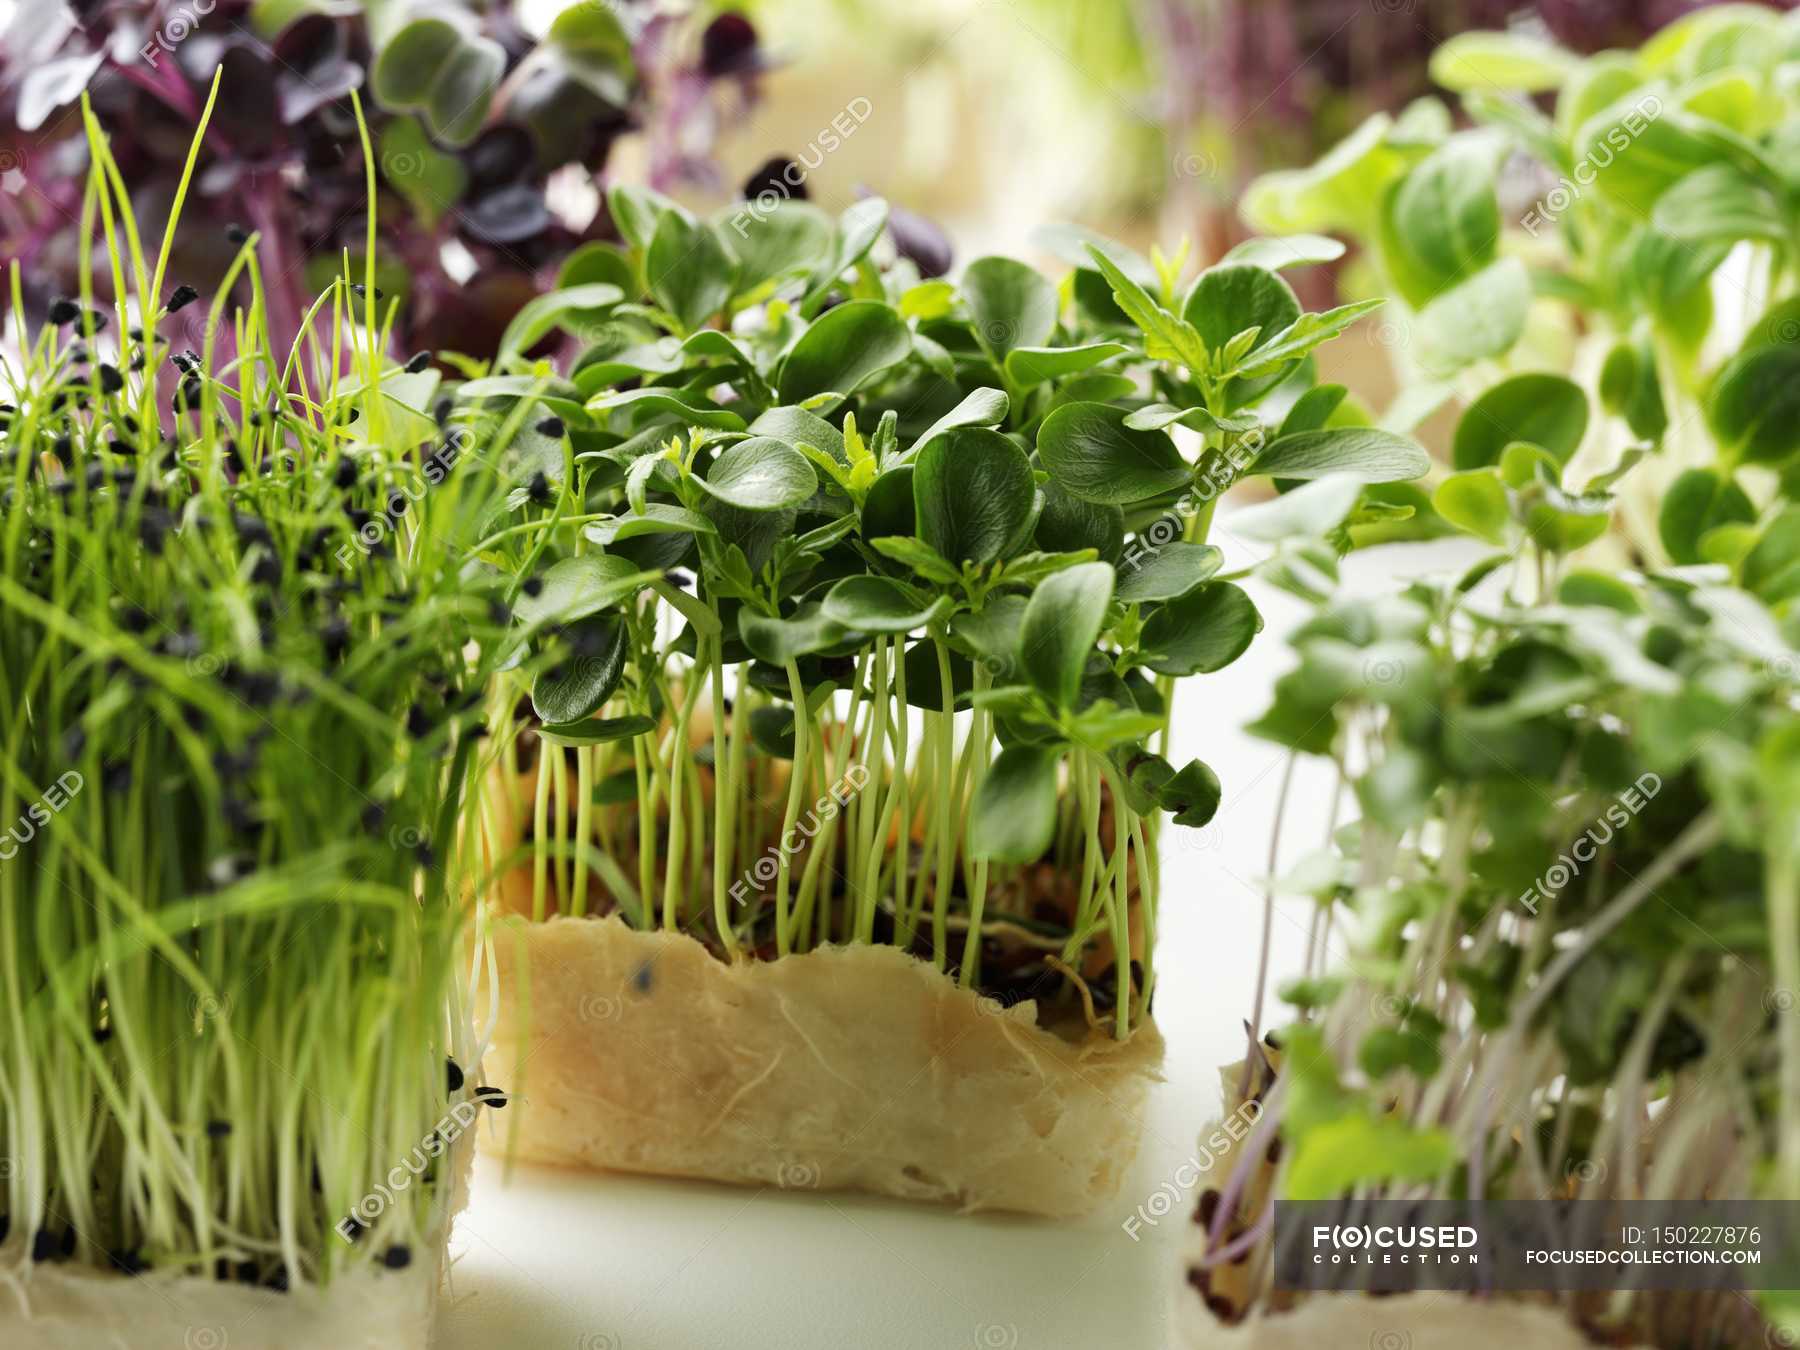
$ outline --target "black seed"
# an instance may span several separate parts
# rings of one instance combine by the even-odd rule
[[[106,312],[98,310],[91,310],[86,312],[84,327],[91,327],[92,333],[97,334],[105,330],[110,322],[110,317]]]
[[[350,635],[348,622],[342,616],[334,616],[323,625],[320,632],[322,642],[328,657],[335,659],[347,649]]]
[[[106,1044],[112,1037],[113,1033],[110,1026],[103,1026],[94,1028],[93,1039],[98,1044]]]
[[[231,1264],[227,1258],[221,1257],[215,1260],[215,1280],[222,1282],[229,1281],[231,1277]]]
[[[416,739],[428,736],[433,729],[431,719],[423,707],[415,705],[408,710],[406,728],[408,735]]]
[[[541,503],[549,500],[551,494],[548,479],[543,470],[535,470],[527,484],[527,495],[532,501]]]
[[[240,246],[249,241],[249,234],[243,227],[235,223],[227,224],[225,232],[227,240],[234,245]]]
[[[199,294],[195,288],[185,284],[181,284],[171,293],[165,308],[167,314],[174,314],[191,304],[199,298]]]
[[[447,395],[438,399],[434,405],[434,418],[437,424],[441,428],[446,424],[453,409],[453,400]]]
[[[102,363],[98,367],[102,391],[108,395],[119,393],[124,387],[125,382],[123,376],[115,366],[109,363]]]
[[[637,991],[641,993],[649,993],[653,984],[653,968],[651,962],[647,961],[640,965],[634,973],[633,984]]]
[[[209,1120],[205,1128],[208,1138],[215,1140],[226,1138],[232,1133],[232,1126],[230,1122],[217,1119]]]
[[[149,1263],[138,1250],[125,1249],[108,1253],[108,1260],[125,1276],[135,1276],[149,1269]]]
[[[339,1231],[343,1233],[347,1241],[353,1244],[357,1243],[368,1230],[367,1226],[355,1215],[347,1216],[343,1224],[339,1226]]]
[[[465,1081],[465,1076],[459,1065],[452,1059],[446,1058],[447,1087],[450,1094],[461,1090]]]
[[[352,291],[360,297],[370,294],[363,283],[353,283],[351,287]],[[373,296],[375,300],[379,301],[385,298],[383,292],[377,287],[373,292]]]
[[[55,438],[52,447],[52,452],[56,459],[67,465],[72,456],[73,443],[70,435],[64,434]]]
[[[74,322],[81,314],[80,306],[74,301],[65,297],[58,297],[50,303],[47,313],[48,322],[58,327]]]
[[[73,725],[64,733],[63,746],[65,757],[72,760],[81,758],[87,744],[87,735],[85,729],[79,725]]]
[[[140,348],[135,353],[131,362],[130,369],[135,372],[140,372],[144,370],[146,366],[146,359],[145,352]]]
[[[235,1274],[238,1282],[248,1285],[256,1284],[260,1277],[260,1272],[255,1262],[250,1260],[246,1260],[238,1263],[235,1268]]]
[[[544,584],[541,578],[534,576],[524,580],[521,588],[523,593],[528,597],[535,598],[542,593]]]
[[[484,1085],[476,1087],[473,1094],[479,1103],[494,1109],[503,1109],[507,1103],[506,1094],[499,1088]]]
[[[430,353],[422,351],[414,355],[406,364],[404,368],[407,373],[416,374],[422,373],[430,367],[432,358]]]
[[[127,761],[121,760],[102,767],[102,781],[104,789],[109,792],[123,792],[128,790],[132,779],[131,764]]]
[[[55,1258],[60,1244],[58,1238],[48,1228],[38,1229],[34,1236],[32,1246],[32,1260],[36,1262],[46,1262]]]
[[[382,831],[386,818],[386,807],[380,803],[371,802],[364,809],[361,815],[361,822],[365,831],[371,834],[378,834]]]
[[[396,1244],[389,1247],[383,1254],[383,1263],[388,1269],[397,1270],[406,1268],[411,1262],[411,1251],[405,1244]]]
[[[0,1214],[0,1243],[3,1243],[10,1231],[10,1215]]]
[[[563,421],[559,418],[552,416],[544,419],[536,425],[536,430],[541,434],[552,439],[561,439],[565,433],[565,427]]]

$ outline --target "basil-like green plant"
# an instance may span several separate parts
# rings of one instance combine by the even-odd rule
[[[1570,416],[1580,391],[1562,374],[1593,369],[1606,424],[1593,443],[1659,453],[1634,532],[1651,562],[1735,561],[1755,477],[1768,470],[1782,476],[1790,493],[1800,468],[1795,392],[1800,380],[1800,295],[1794,286],[1800,185],[1794,74],[1800,70],[1800,24],[1793,15],[1742,3],[1703,10],[1670,25],[1636,51],[1581,56],[1524,34],[1466,33],[1442,45],[1432,71],[1478,125],[1456,132],[1443,104],[1425,99],[1398,116],[1376,115],[1311,168],[1265,175],[1246,198],[1247,219],[1264,229],[1342,231],[1361,242],[1383,292],[1402,298],[1411,311],[1394,344],[1410,374],[1422,376],[1395,417],[1404,426],[1457,390],[1457,375],[1486,362],[1550,371],[1491,398],[1516,409],[1533,402],[1546,423]],[[1507,441],[1495,428],[1458,447],[1458,467],[1497,463]],[[1567,421],[1542,433],[1563,440],[1556,457],[1567,460],[1582,429]]]
[[[1339,386],[1318,386],[1309,354],[1370,306],[1306,314],[1276,269],[1235,258],[1179,284],[1180,263],[1077,235],[1083,267],[1059,285],[1018,260],[978,258],[955,285],[885,261],[885,203],[867,199],[835,219],[803,202],[703,219],[649,192],[617,188],[609,203],[630,247],[587,257],[579,283],[522,312],[496,370],[459,388],[457,417],[484,428],[529,406],[528,430],[509,446],[519,487],[477,552],[515,580],[520,637],[539,658],[535,682],[516,675],[521,782],[490,793],[487,835],[496,853],[530,862],[515,907],[533,918],[618,912],[636,926],[689,930],[726,956],[781,956],[828,942],[894,942],[994,995],[1086,996],[1121,1038],[1146,1015],[1155,980],[1156,838],[1162,815],[1200,825],[1217,809],[1221,785],[1200,760],[1178,768],[1164,759],[1173,682],[1223,668],[1246,650],[1261,620],[1207,538],[1218,496],[1244,478],[1394,483],[1423,473],[1427,457],[1409,439],[1366,426]],[[554,326],[587,344],[566,375],[518,355]],[[517,851],[507,830],[515,791],[529,820]],[[1377,502],[1355,524],[1409,511]],[[1260,240],[1258,259],[1302,256]]]
[[[178,311],[202,300],[166,273],[183,193],[178,191],[159,253],[146,258],[125,182],[98,123],[84,106],[92,163],[79,219],[87,255],[106,259],[117,300],[100,308],[89,285],[38,324],[25,322],[20,267],[10,268],[17,347],[0,434],[0,978],[0,1157],[0,1218],[39,1261],[77,1260],[109,1272],[167,1271],[284,1287],[357,1269],[404,1267],[419,1245],[442,1242],[455,1188],[444,1154],[491,1090],[478,1085],[479,1040],[464,1000],[466,890],[476,879],[475,836],[460,825],[477,765],[483,700],[506,623],[491,582],[463,571],[464,552],[497,491],[478,445],[442,440],[428,409],[438,377],[386,365],[370,285],[339,283],[314,303],[355,339],[336,354],[272,349],[252,236],[213,303],[209,332],[221,328],[230,279],[242,274],[255,303],[233,320],[237,360],[225,367],[170,340]],[[159,379],[173,368],[177,393],[170,404]]]

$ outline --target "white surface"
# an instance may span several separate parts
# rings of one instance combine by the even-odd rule
[[[1216,1066],[1240,1056],[1254,986],[1269,832],[1286,753],[1239,730],[1265,709],[1272,680],[1293,663],[1284,637],[1305,611],[1293,598],[1264,588],[1254,592],[1269,625],[1245,659],[1221,673],[1190,682],[1177,706],[1176,763],[1197,755],[1211,763],[1225,784],[1224,805],[1208,829],[1166,832],[1157,1018],[1168,1044],[1167,1081],[1151,1092],[1139,1160],[1116,1202],[1079,1225],[972,1216],[858,1196],[763,1190],[517,1167],[509,1185],[492,1158],[479,1160],[469,1209],[456,1226],[452,1296],[443,1312],[437,1350],[699,1350],[714,1347],[782,1347],[786,1350],[1157,1350],[1165,1344],[1166,1308],[1178,1281],[1174,1245],[1195,1204],[1190,1195],[1134,1242],[1122,1225],[1159,1188],[1169,1187],[1218,1103]],[[1288,862],[1321,842],[1332,783],[1322,764],[1301,762],[1281,854]],[[1455,566],[1456,551],[1435,547],[1375,550],[1345,566],[1347,588],[1375,592],[1391,586],[1397,566],[1412,574]],[[1280,903],[1274,920],[1275,984],[1300,964],[1309,904]],[[1256,556],[1230,537],[1228,516],[1214,532],[1234,567]]]

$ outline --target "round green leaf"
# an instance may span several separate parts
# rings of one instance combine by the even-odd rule
[[[1172,541],[1136,555],[1128,554],[1120,564],[1115,598],[1124,603],[1173,600],[1193,590],[1217,572],[1223,561],[1222,552],[1214,546]]]
[[[665,211],[657,221],[645,258],[646,279],[653,298],[687,331],[695,330],[725,306],[733,293],[734,263],[713,229],[678,210]]]
[[[1366,483],[1406,481],[1424,475],[1430,468],[1430,459],[1420,445],[1409,437],[1374,427],[1331,427],[1279,437],[1268,444],[1249,466],[1245,473],[1292,479],[1312,479],[1344,474]]]
[[[1022,621],[1019,651],[1021,665],[1030,681],[1058,708],[1072,709],[1076,704],[1088,658],[1094,651],[1113,594],[1114,574],[1111,565],[1096,562],[1073,566],[1048,576],[1030,597]]]
[[[840,304],[817,320],[798,341],[784,362],[777,385],[783,404],[797,403],[826,391],[849,395],[873,376],[906,360],[912,349],[910,330],[895,310],[881,301],[863,300]]]
[[[1261,625],[1261,618],[1247,593],[1230,582],[1212,582],[1158,609],[1145,624],[1141,644],[1147,667],[1160,674],[1183,676],[1219,670],[1237,659],[1247,649]]]
[[[1715,379],[1707,400],[1708,421],[1721,443],[1735,450],[1744,461],[1755,463],[1780,463],[1800,450],[1800,340],[1749,345],[1726,363]]]
[[[639,593],[648,582],[649,576],[630,560],[614,555],[586,554],[558,561],[539,576],[541,584],[535,595],[521,594],[513,606],[516,619],[528,626],[540,623],[571,623],[613,606]]]
[[[825,617],[847,628],[874,634],[903,634],[922,628],[942,617],[952,603],[949,597],[942,597],[923,607],[899,585],[890,579],[873,575],[846,577],[835,585],[822,601],[822,612]]]
[[[1192,474],[1169,437],[1161,431],[1135,431],[1124,426],[1126,411],[1100,403],[1074,402],[1055,409],[1041,423],[1036,442],[1039,455],[1055,481],[1080,500],[1107,505],[1126,505],[1187,486]]]
[[[806,201],[783,200],[766,207],[745,203],[719,216],[714,225],[738,265],[736,285],[739,292],[745,294],[768,282],[809,275],[828,260],[834,243],[834,223],[828,214]]]
[[[1018,744],[1003,749],[986,772],[972,802],[968,838],[969,854],[978,859],[1018,863],[1031,862],[1043,856],[1052,842],[1056,825],[1057,773],[1062,753],[1061,747]]]
[[[1006,257],[985,257],[970,263],[963,274],[962,291],[976,338],[997,365],[1004,363],[1009,353],[1018,348],[1042,347],[1055,327],[1058,303],[1054,286],[1029,265]]]
[[[1659,536],[1672,561],[1683,566],[1702,562],[1701,541],[1713,528],[1732,523],[1750,524],[1755,518],[1755,509],[1749,498],[1732,479],[1714,470],[1694,468],[1680,474],[1666,492],[1659,512]]]
[[[764,615],[747,608],[741,609],[738,616],[740,636],[752,655],[760,660],[778,664],[833,647],[843,641],[846,635],[843,627],[823,613],[821,606],[815,602],[802,605],[792,617],[778,618]]]
[[[1512,518],[1506,490],[1494,468],[1482,468],[1451,474],[1433,492],[1432,505],[1441,516],[1462,531],[1496,544],[1504,543]]]
[[[716,500],[743,510],[762,512],[796,506],[812,497],[817,490],[817,476],[805,456],[780,440],[764,436],[737,442],[720,453],[705,478],[695,477],[694,482]]]
[[[567,649],[555,664],[540,673],[532,686],[533,711],[547,724],[573,723],[590,717],[613,695],[621,680],[629,642],[624,621],[613,614],[586,618],[566,629],[562,637]]]
[[[1005,435],[985,428],[959,427],[937,436],[919,452],[914,464],[913,486],[921,539],[953,564],[969,561],[985,565],[998,559],[1031,521],[1036,497],[1036,484],[1025,453]]]
[[[1525,442],[1545,449],[1560,463],[1566,463],[1581,443],[1587,428],[1590,411],[1587,396],[1580,386],[1561,376],[1545,373],[1529,373],[1508,378],[1487,391],[1466,410],[1456,429],[1451,456],[1456,469],[1471,469],[1498,464],[1505,447],[1512,442]]]

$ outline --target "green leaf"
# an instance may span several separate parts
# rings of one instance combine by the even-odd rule
[[[717,534],[716,527],[708,518],[690,510],[669,504],[647,502],[641,510],[591,523],[583,531],[584,537],[604,547],[619,542],[648,535],[674,533],[703,534]]]
[[[1287,478],[1316,478],[1344,473],[1366,483],[1396,482],[1417,478],[1429,471],[1431,461],[1422,447],[1413,439],[1374,427],[1339,427],[1282,436],[1269,443],[1253,461],[1245,473]]]
[[[1667,428],[1667,415],[1662,396],[1654,346],[1647,334],[1637,339],[1626,338],[1614,345],[1603,365],[1599,388],[1602,403],[1610,413],[1623,417],[1634,434],[1650,441],[1659,440]]]
[[[611,697],[620,683],[630,643],[624,621],[615,615],[594,615],[572,625],[564,635],[568,650],[550,667],[539,673],[532,687],[532,703],[537,716],[546,724],[567,724],[587,719]]]
[[[1022,621],[1019,654],[1026,677],[1058,708],[1074,709],[1088,658],[1094,650],[1113,594],[1114,572],[1110,565],[1096,562],[1067,568],[1046,578],[1029,598]]]
[[[972,801],[967,845],[972,858],[1027,864],[1045,855],[1056,832],[1057,772],[1063,752],[1061,747],[1018,744],[1004,748],[989,766]]]
[[[952,563],[971,562],[984,565],[1000,559],[1032,519],[1037,488],[1025,453],[1004,434],[982,428],[960,427],[934,438],[916,455],[913,485],[921,539]]]
[[[827,312],[807,330],[785,359],[777,383],[782,402],[793,405],[826,391],[849,395],[869,379],[907,359],[913,349],[909,327],[891,307],[881,301],[850,301]]]
[[[1328,236],[1313,234],[1296,234],[1276,237],[1258,237],[1242,241],[1227,252],[1221,260],[1222,264],[1246,263],[1273,271],[1289,267],[1319,264],[1335,261],[1345,253],[1345,244]]]
[[[1202,828],[1213,819],[1222,801],[1222,786],[1215,772],[1201,760],[1194,759],[1172,776],[1163,781],[1156,789],[1157,804],[1172,815],[1175,824],[1191,828]]]
[[[931,425],[902,458],[910,458],[935,437],[952,428],[962,426],[997,427],[1005,421],[1009,406],[1009,396],[1001,390],[983,386],[972,390],[953,408]]]
[[[1439,485],[1432,495],[1433,508],[1446,520],[1464,532],[1497,544],[1505,543],[1513,520],[1506,488],[1494,468],[1479,468],[1452,474]]]
[[[1427,375],[1446,378],[1473,362],[1501,355],[1510,350],[1523,334],[1532,297],[1530,276],[1518,258],[1503,257],[1439,295],[1421,310],[1412,329],[1418,341],[1420,363]]]
[[[1343,525],[1362,498],[1363,481],[1353,474],[1328,474],[1277,496],[1271,500],[1241,508],[1230,516],[1232,534],[1276,544],[1289,539],[1325,536]]]
[[[1755,239],[1781,244],[1789,240],[1786,215],[1773,193],[1731,163],[1705,165],[1684,177],[1657,200],[1652,222],[1656,228],[1674,239],[1694,241]]]
[[[713,224],[737,264],[736,288],[740,294],[750,294],[765,284],[810,276],[830,259],[834,243],[834,225],[831,217],[810,202],[783,199],[766,208],[754,208],[747,202],[720,214]]]
[[[780,440],[765,436],[734,443],[718,455],[704,479],[696,475],[691,481],[717,500],[740,510],[763,512],[796,506],[810,498],[818,490],[817,476],[805,457]]]
[[[1506,446],[1521,441],[1544,449],[1560,464],[1566,463],[1578,448],[1586,432],[1589,415],[1588,399],[1581,387],[1561,376],[1545,373],[1528,373],[1507,379],[1487,390],[1466,410],[1456,429],[1451,457],[1457,470],[1497,465]]]
[[[954,604],[949,596],[941,596],[922,607],[916,597],[890,579],[873,575],[847,577],[837,583],[824,598],[821,609],[824,616],[848,629],[874,634],[902,634],[911,632],[940,621]]]
[[[1140,644],[1146,667],[1160,674],[1180,676],[1214,672],[1232,663],[1247,649],[1261,625],[1261,618],[1246,592],[1230,582],[1211,582],[1156,610],[1145,624]]]
[[[1615,575],[1591,569],[1572,569],[1558,582],[1557,599],[1559,604],[1578,607],[1606,607],[1628,615],[1641,613],[1643,608],[1636,589]]]
[[[847,635],[844,627],[825,614],[818,603],[810,602],[799,607],[791,617],[781,618],[765,615],[746,607],[738,611],[739,633],[746,647],[756,659],[779,665],[806,655],[834,647],[843,642]]]
[[[1551,43],[1519,33],[1473,31],[1454,35],[1437,47],[1430,60],[1431,80],[1449,90],[1464,93],[1485,88],[1536,94],[1559,88],[1579,64],[1579,57]]]
[[[634,248],[641,251],[648,251],[662,216],[669,213],[688,215],[684,208],[662,194],[649,188],[627,183],[617,183],[607,190],[608,214],[624,239]]]
[[[743,431],[746,425],[740,415],[679,388],[660,386],[651,386],[596,396],[588,405],[591,410],[600,412],[623,408],[647,411],[654,414],[674,414],[686,427],[701,427],[724,431]]]
[[[846,467],[849,463],[842,433],[823,419],[804,409],[793,407],[779,406],[765,410],[748,428],[753,435],[772,437],[791,445],[808,444],[825,451]]]
[[[1116,303],[1146,337],[1146,354],[1153,359],[1178,361],[1197,373],[1208,369],[1207,345],[1190,324],[1161,308],[1142,287],[1132,280],[1100,249],[1090,244],[1088,252],[1111,288]]]
[[[1186,486],[1192,474],[1169,437],[1161,431],[1134,431],[1125,426],[1125,411],[1100,403],[1076,402],[1055,409],[1039,427],[1036,450],[1055,479],[1074,497],[1101,504],[1125,505]]]
[[[1785,603],[1800,595],[1800,506],[1788,505],[1769,523],[1743,561],[1741,569],[1743,585],[1772,606]]]
[[[914,572],[937,585],[952,586],[958,583],[961,577],[960,571],[931,546],[917,539],[907,536],[896,535],[871,538],[870,543],[879,552],[911,568]]]
[[[545,38],[546,55],[554,53],[562,70],[608,104],[621,109],[628,104],[635,73],[631,41],[614,11],[604,4],[576,5],[563,9],[553,21]]]
[[[1123,544],[1124,514],[1120,507],[1095,504],[1074,497],[1054,477],[1042,482],[1043,508],[1034,531],[1034,542],[1039,549],[1055,553],[1092,550],[1095,556],[1110,561],[1117,560]]]
[[[1122,344],[1111,342],[1100,342],[1064,348],[1044,347],[1016,347],[1007,353],[1004,360],[1005,377],[1016,389],[1025,390],[1055,379],[1085,371],[1114,356],[1125,353],[1128,349]]]
[[[868,253],[886,226],[889,212],[888,202],[879,197],[868,197],[855,202],[840,215],[834,232],[832,249],[827,262],[813,275],[804,300],[810,302],[821,296]]]
[[[1214,575],[1222,564],[1224,554],[1215,546],[1172,541],[1134,556],[1128,553],[1120,565],[1115,598],[1122,603],[1132,604],[1176,599],[1188,593]]]
[[[469,177],[460,159],[437,150],[416,118],[400,116],[393,119],[382,132],[380,140],[380,166],[383,178],[405,198],[423,222],[434,226],[462,196]]]
[[[578,621],[633,597],[661,573],[641,570],[629,559],[613,555],[586,554],[558,561],[540,575],[541,586],[536,595],[520,594],[513,607],[518,622],[528,626],[549,623],[566,624]]]
[[[949,622],[949,631],[953,640],[965,646],[999,679],[1010,679],[1018,675],[1018,655],[1024,615],[1028,601],[1024,595],[1007,594],[991,597],[980,611],[956,613]]]
[[[1002,365],[1016,348],[1041,348],[1055,328],[1058,306],[1055,286],[1024,262],[1002,257],[985,257],[968,264],[960,285],[976,339],[997,367]]]
[[[1680,566],[1702,563],[1701,541],[1712,530],[1730,523],[1750,524],[1755,518],[1755,509],[1748,496],[1730,477],[1717,470],[1695,468],[1686,470],[1675,479],[1664,496],[1659,513],[1659,536],[1672,561]]]
[[[544,725],[538,728],[539,734],[546,739],[561,744],[577,745],[603,743],[631,739],[654,730],[656,723],[652,718],[640,714],[611,718],[590,718],[574,722]]]
[[[645,272],[650,292],[657,302],[688,333],[698,328],[727,305],[733,292],[734,264],[713,228],[680,212],[668,211],[658,219],[646,253]]]
[[[1211,352],[1225,352],[1235,337],[1255,328],[1257,335],[1248,343],[1254,358],[1241,355],[1226,363],[1230,368],[1247,367],[1267,357],[1258,349],[1269,348],[1302,317],[1302,307],[1288,284],[1273,271],[1249,263],[1222,263],[1200,273],[1187,294],[1181,315]],[[1226,402],[1238,407],[1275,383],[1279,370],[1233,387]],[[1295,350],[1293,358],[1305,353]]]
[[[1707,134],[1700,120],[1676,106],[1675,94],[1666,84],[1655,82],[1633,89],[1589,118],[1576,130],[1571,148],[1577,164],[1584,160],[1607,167],[1592,176],[1596,193],[1631,219],[1650,220],[1659,197],[1688,174],[1719,159],[1724,147],[1718,139]]]
[[[1754,339],[1719,370],[1705,399],[1709,426],[1720,442],[1745,462],[1779,464],[1800,451],[1800,340],[1765,342]]]
[[[1412,168],[1389,193],[1383,207],[1381,237],[1384,258],[1402,296],[1416,309],[1480,271],[1495,259],[1501,226],[1496,181],[1507,143],[1498,133],[1482,130],[1455,135]]]
[[[467,31],[445,18],[434,16],[412,17],[390,36],[378,53],[371,74],[371,88],[381,105],[392,112],[415,111],[421,113],[435,139],[457,148],[471,141],[484,123],[506,65],[505,51],[499,44],[471,30]]]
[[[598,325],[609,310],[624,299],[624,293],[616,286],[606,283],[595,283],[551,292],[534,298],[523,306],[508,325],[501,339],[497,360],[502,362],[531,348],[556,328],[578,335]]]

